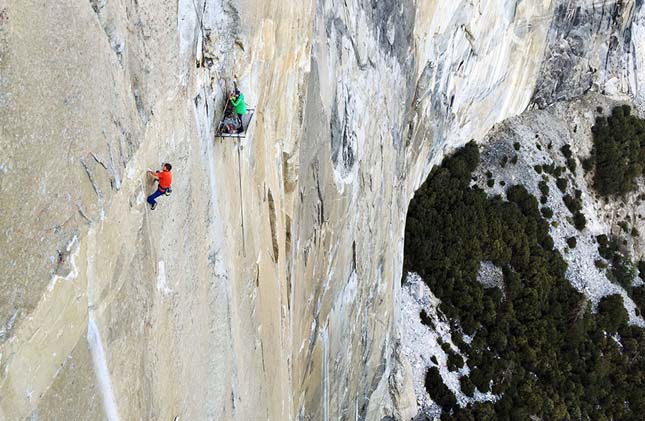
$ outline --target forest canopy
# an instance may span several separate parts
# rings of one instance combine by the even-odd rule
[[[437,386],[437,372],[427,373],[426,384],[431,398],[442,405],[444,419],[528,419],[533,415],[546,419],[639,419],[645,411],[645,357],[645,342],[642,329],[628,325],[621,296],[607,296],[600,302],[598,314],[592,314],[588,301],[572,287],[565,277],[566,263],[555,247],[537,201],[522,185],[510,186],[506,191],[506,200],[499,196],[491,198],[478,186],[471,186],[471,175],[479,163],[479,148],[472,141],[434,170],[410,204],[406,226],[404,270],[418,273],[442,302],[441,309],[451,320],[454,329],[473,338],[469,344],[459,340],[458,346],[471,370],[468,380],[462,377],[461,382],[472,393],[473,386],[483,393],[490,391],[501,398],[494,403],[476,403],[460,409],[445,388]],[[476,280],[481,261],[490,261],[502,268],[504,277],[503,292],[498,288],[486,288]]]
[[[611,116],[607,117],[598,117],[592,129],[593,134],[594,148],[590,158],[595,167],[594,180],[594,188],[602,195],[622,195],[635,189],[637,178],[643,175],[645,159],[645,120],[637,118],[631,114],[631,109],[627,104],[613,109]]]

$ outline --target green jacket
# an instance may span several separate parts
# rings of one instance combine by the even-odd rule
[[[236,114],[241,115],[242,115],[246,114],[247,110],[246,105],[244,100],[244,96],[241,92],[237,98],[231,98],[231,102],[235,109]]]

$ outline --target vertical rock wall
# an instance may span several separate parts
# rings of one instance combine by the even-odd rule
[[[304,2],[229,0],[64,0],[45,5],[34,1],[0,0],[0,195],[0,269],[0,419],[39,418],[206,419],[376,419],[414,414],[405,361],[399,361],[396,327],[405,217],[409,198],[444,151],[483,136],[495,123],[524,110],[533,98],[560,99],[559,89],[547,88],[549,62],[572,31],[560,30],[576,7],[565,1],[360,1],[312,0]],[[626,61],[632,66],[615,85],[617,94],[639,97],[641,53],[634,47],[642,37],[642,7],[625,1],[602,31],[590,31],[594,42],[583,42],[581,55],[596,55],[605,38],[620,32]],[[212,133],[235,75],[255,115],[245,140],[214,139]],[[169,160],[174,166],[174,193],[151,212],[144,200],[155,187],[144,172]],[[608,1],[601,5],[609,11],[619,7]],[[594,17],[599,2],[589,2]],[[609,85],[609,74],[597,86]]]

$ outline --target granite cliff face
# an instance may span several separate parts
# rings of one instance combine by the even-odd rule
[[[444,153],[472,139],[482,140],[493,125],[528,108],[571,99],[590,90],[642,104],[644,13],[641,1],[426,1],[306,1],[296,5],[283,1],[177,0],[64,0],[45,5],[34,1],[0,0],[0,225],[0,419],[173,419],[360,419],[405,418],[417,413],[409,366],[399,351],[398,309],[405,216],[411,195]],[[247,138],[239,142],[212,137],[234,75],[256,113]],[[144,173],[164,161],[173,162],[174,193],[151,212],[144,202],[154,186]]]

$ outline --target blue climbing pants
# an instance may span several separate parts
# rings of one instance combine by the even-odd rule
[[[147,202],[151,205],[154,205],[156,202],[156,200],[154,200],[165,193],[159,190],[156,191],[147,198]]]

